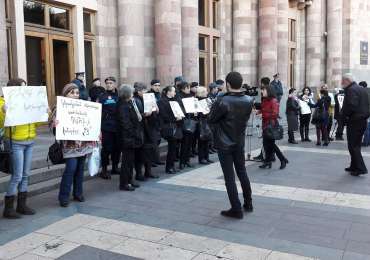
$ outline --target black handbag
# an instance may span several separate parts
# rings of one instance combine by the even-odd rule
[[[277,120],[275,124],[270,123],[272,122],[270,121],[268,125],[263,131],[263,137],[269,139],[275,140],[279,140],[283,139],[284,131],[283,127],[282,127]]]
[[[3,135],[0,139],[0,171],[4,173],[11,174],[12,172],[12,160],[11,155],[12,157],[12,132],[10,128],[10,138],[9,147],[5,141],[5,139]]]
[[[206,121],[201,120],[199,123],[199,139],[202,141],[208,141],[212,139],[212,133],[211,129]]]
[[[62,144],[55,140],[55,141],[49,148],[47,160],[48,161],[50,160],[54,165],[61,164],[63,164],[65,161],[63,155],[63,153]]]
[[[185,133],[189,133],[191,134],[195,133],[197,126],[197,122],[194,120],[187,118],[186,117],[183,121],[183,129]]]

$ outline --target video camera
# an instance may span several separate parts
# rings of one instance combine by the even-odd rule
[[[246,89],[245,90],[245,94],[248,96],[249,96],[253,97],[258,96],[259,92],[258,94],[258,87],[254,87],[250,86],[247,84],[243,84],[242,88]]]

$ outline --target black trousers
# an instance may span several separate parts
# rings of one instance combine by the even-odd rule
[[[276,144],[274,139],[271,139],[263,137],[263,146],[265,153],[265,162],[272,162],[275,154],[279,159],[281,161],[285,160],[285,158],[284,156],[277,145]]]
[[[193,134],[184,132],[183,137],[181,141],[180,158],[180,164],[184,164],[189,162],[190,160],[191,151],[193,139]]]
[[[139,148],[134,149],[135,157],[135,163],[134,161],[136,177],[137,176],[143,176],[142,169],[144,165],[145,172],[145,176],[147,176],[151,174],[151,165],[152,167],[154,149],[149,147],[141,147]]]
[[[300,115],[300,131],[301,139],[304,140],[308,140],[309,138],[309,129],[311,118],[311,114],[303,114],[305,115]]]
[[[171,139],[173,140],[167,140],[168,144],[168,148],[166,162],[166,171],[170,170],[171,169],[175,168],[176,151],[177,149],[178,140]]]
[[[347,126],[347,133],[348,149],[351,157],[351,161],[350,168],[354,170],[355,171],[362,173],[367,172],[367,169],[362,156],[361,152],[361,148],[362,138],[365,132],[367,125],[367,120],[356,120],[358,121],[353,121],[348,123]]]
[[[321,140],[325,142],[323,143],[329,143],[329,137],[328,126],[325,124],[317,124],[316,127],[317,143],[321,143]]]
[[[120,155],[119,142],[118,136],[117,133],[105,131],[102,131],[102,149],[101,153],[102,167],[107,167],[109,164],[109,156],[111,159],[113,168],[116,168],[119,162]]]
[[[252,199],[252,193],[249,179],[247,173],[245,165],[245,158],[244,147],[238,147],[231,150],[218,150],[218,155],[221,166],[223,171],[227,193],[228,195],[232,210],[239,211],[241,210],[241,204],[239,199],[238,194],[237,186],[235,180],[235,170],[241,185],[243,193],[244,201],[246,203],[250,203]]]
[[[157,143],[157,144],[154,145],[153,152],[153,158],[152,158],[154,163],[159,163],[161,161],[160,158],[159,146],[161,142],[161,141],[160,139]]]
[[[133,175],[133,170],[135,162],[135,149],[131,148],[133,149],[128,148],[130,149],[123,149],[122,152],[122,160],[120,176],[120,187],[123,187],[127,185],[132,181]]]
[[[203,141],[199,139],[198,144],[198,157],[199,163],[202,160],[209,160],[209,147],[210,149],[209,141]]]
[[[343,137],[343,133],[345,125],[344,122],[344,120],[340,117],[335,120],[337,120],[337,124],[336,137]]]

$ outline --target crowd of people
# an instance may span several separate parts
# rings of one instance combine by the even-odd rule
[[[266,77],[261,79],[261,103],[257,103],[242,86],[243,80],[239,73],[231,71],[226,78],[226,82],[218,80],[206,88],[195,82],[188,83],[182,76],[174,78],[174,84],[162,88],[160,80],[154,79],[150,82],[150,86],[137,81],[133,86],[124,84],[118,88],[115,77],[107,77],[104,81],[104,86],[99,78],[94,79],[91,88],[84,87],[84,73],[76,73],[76,78],[63,88],[62,96],[73,99],[88,100],[102,104],[101,127],[101,142],[64,140],[60,142],[65,166],[58,197],[60,206],[65,207],[69,206],[71,191],[74,201],[81,202],[85,200],[83,193],[84,168],[88,157],[96,146],[101,146],[101,170],[98,176],[109,181],[113,175],[119,175],[119,189],[125,191],[133,191],[141,186],[139,182],[160,177],[153,173],[152,168],[164,165],[166,174],[174,174],[187,168],[192,168],[191,158],[198,157],[198,163],[202,165],[213,163],[209,155],[217,152],[225,178],[225,182],[232,209],[220,213],[225,216],[242,218],[241,205],[237,195],[234,173],[235,170],[242,184],[244,199],[244,209],[248,212],[253,211],[250,183],[245,169],[244,147],[247,122],[253,110],[262,117],[263,141],[263,163],[261,169],[271,168],[276,155],[280,161],[280,169],[284,169],[289,162],[276,144],[276,137],[264,133],[271,130],[278,132],[280,104],[283,94],[283,88],[277,73],[272,81]],[[289,143],[296,144],[294,134],[299,128],[302,142],[310,142],[309,134],[310,122],[316,126],[317,144],[327,146],[331,139],[329,135],[334,117],[337,122],[336,140],[343,140],[343,128],[347,123],[347,132],[352,162],[348,170],[357,176],[368,172],[363,162],[359,145],[359,132],[365,132],[363,120],[368,118],[369,102],[354,96],[350,90],[354,89],[361,94],[357,87],[347,88],[355,84],[352,78],[346,77],[345,89],[336,93],[332,102],[326,84],[321,87],[316,99],[310,88],[304,87],[300,96],[295,89],[290,89],[286,107]],[[28,177],[31,170],[32,152],[36,136],[36,130],[42,123],[34,123],[13,127],[5,127],[5,138],[11,143],[12,155],[12,176],[5,197],[4,217],[13,219],[36,213],[26,204],[27,196]],[[207,101],[209,111],[188,113],[182,100],[190,97]],[[147,113],[144,108],[144,96],[147,92],[155,95],[155,108]],[[0,124],[3,126],[7,108],[3,97],[0,97]],[[59,123],[56,119],[56,107],[51,112],[49,125],[54,132]],[[165,162],[161,161],[160,145],[163,138],[167,143],[167,150]],[[8,86],[27,86],[23,79],[13,79],[8,82]],[[181,108],[183,116],[174,113],[171,103],[176,101]],[[354,100],[340,98],[344,91]],[[365,107],[360,115],[352,107]],[[358,129],[358,122],[352,120],[361,120],[361,129]],[[17,197],[17,208],[13,207]]]

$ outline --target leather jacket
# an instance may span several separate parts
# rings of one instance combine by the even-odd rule
[[[344,89],[345,98],[344,99],[342,111],[344,117],[347,122],[355,122],[359,120],[365,120],[369,117],[370,113],[369,108],[369,99],[367,93],[365,89],[357,85],[354,81],[352,84]]]
[[[214,137],[214,144],[217,149],[222,150],[230,150],[239,147],[244,147],[245,143],[245,132],[250,115],[252,111],[253,99],[241,92],[242,93],[231,92],[219,97],[212,106],[210,113],[208,116],[208,121],[212,126]]]

